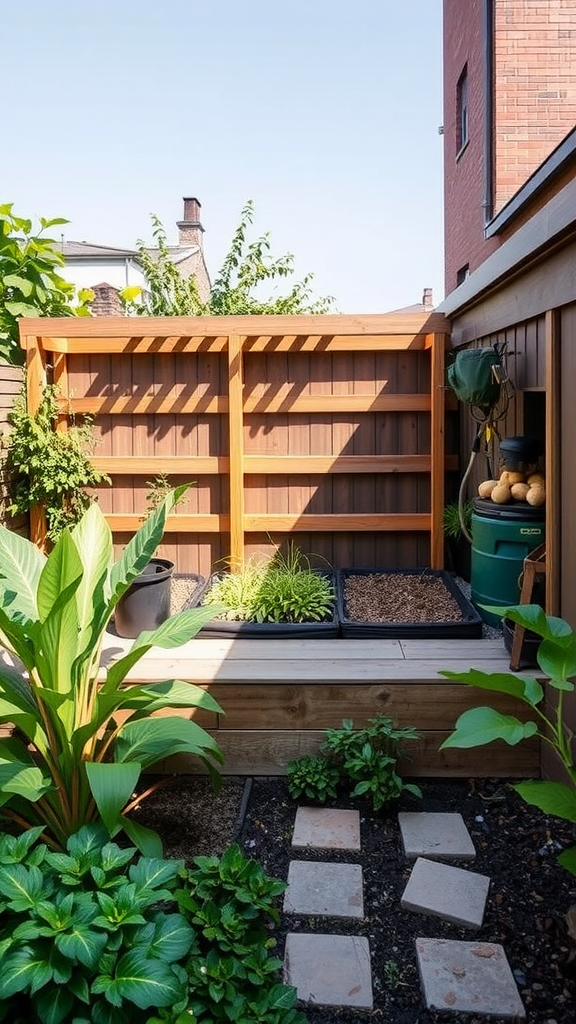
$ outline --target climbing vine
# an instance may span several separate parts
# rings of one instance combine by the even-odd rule
[[[38,410],[33,416],[27,411],[25,388],[16,400],[10,418],[12,432],[2,442],[7,451],[5,471],[10,491],[10,499],[6,511],[11,516],[28,513],[31,508],[39,505],[45,509],[49,539],[55,541],[65,527],[76,523],[93,499],[85,488],[111,482],[107,475],[95,469],[90,460],[96,444],[92,428],[92,420],[87,416],[82,424],[71,423],[65,432],[56,432],[55,425],[59,415],[58,390],[53,384],[44,389]]]

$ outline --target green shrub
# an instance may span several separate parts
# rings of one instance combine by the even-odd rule
[[[336,787],[339,781],[352,783],[351,796],[369,796],[374,810],[378,810],[398,798],[404,790],[421,797],[421,791],[417,785],[404,782],[397,770],[402,741],[419,738],[417,732],[412,727],[396,728],[391,719],[379,714],[369,721],[364,729],[354,730],[353,721],[343,720],[341,729],[328,729],[318,757],[306,757],[290,762],[287,767],[289,792],[295,799],[304,794],[322,803],[336,795]]]

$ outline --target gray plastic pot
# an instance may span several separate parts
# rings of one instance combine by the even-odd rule
[[[152,558],[140,575],[136,578],[117,604],[115,612],[115,626],[117,634],[126,638],[136,638],[143,630],[154,630],[170,617],[171,578],[174,570],[174,563],[169,560],[161,558]]]

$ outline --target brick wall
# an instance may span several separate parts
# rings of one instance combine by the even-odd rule
[[[499,211],[533,172],[576,124],[576,0],[495,0],[495,212]]]
[[[456,286],[457,272],[468,263],[470,271],[476,268],[497,245],[496,241],[485,242],[483,201],[484,197],[484,61],[483,49],[482,0],[444,0],[444,200],[445,222],[445,288],[448,295]],[[469,126],[469,140],[465,149],[457,154],[457,85],[465,64],[467,68]]]
[[[498,212],[576,123],[576,0],[494,0],[494,144],[493,213]],[[468,264],[471,273],[502,243],[500,238],[484,239],[485,162],[485,124],[483,0],[444,0],[444,125],[445,197],[445,287],[447,295],[455,289],[459,269]],[[469,120],[469,143],[461,153],[457,153],[457,84],[465,64],[467,68]]]

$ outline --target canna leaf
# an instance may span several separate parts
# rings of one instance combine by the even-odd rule
[[[0,599],[3,607],[11,617],[18,613],[26,620],[35,621],[38,617],[36,594],[41,573],[46,561],[46,556],[34,545],[18,534],[0,525]],[[10,600],[6,597],[10,594]]]
[[[508,694],[516,697],[524,702],[534,706],[538,705],[543,700],[544,692],[540,683],[532,677],[515,675],[504,673],[486,673],[475,669],[471,669],[465,672],[456,672],[449,670],[443,670],[438,674],[486,690]]]
[[[85,766],[87,776],[91,791],[103,821],[111,836],[122,827],[122,811],[132,795],[141,772],[141,766],[134,757],[127,763],[109,763],[87,762]]]
[[[576,823],[576,791],[563,783],[543,780],[521,782],[512,786],[526,802],[537,807],[546,814],[552,815]]]
[[[515,745],[524,739],[538,734],[537,724],[531,721],[524,723],[512,716],[504,715],[489,707],[478,707],[465,712],[457,719],[455,731],[441,744],[440,749],[453,748],[468,748],[489,743],[496,739],[501,739],[510,745]]]

